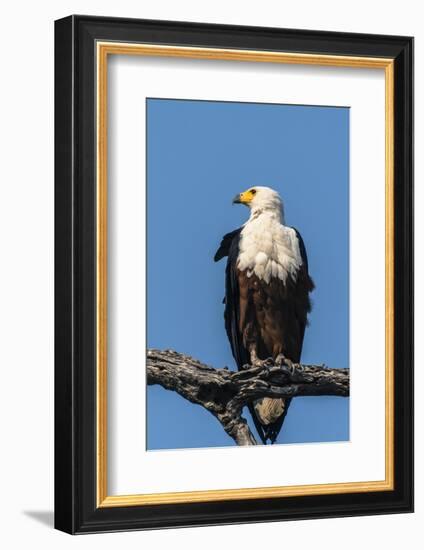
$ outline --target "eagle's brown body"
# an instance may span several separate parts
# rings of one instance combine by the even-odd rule
[[[237,269],[237,277],[240,296],[239,300],[240,308],[239,329],[243,341],[243,345],[249,352],[251,360],[255,358],[262,361],[271,358],[275,360],[281,355],[295,363],[300,361],[305,328],[307,320],[307,315],[310,310],[309,292],[313,289],[313,284],[305,269],[301,269],[296,282],[290,281],[283,285],[279,279],[271,279],[270,284],[264,285],[255,275],[248,277],[246,271],[242,272]],[[252,414],[261,426],[264,437],[269,437],[273,443],[280,430],[291,400],[264,398],[254,402]]]
[[[295,363],[300,361],[304,335],[308,314],[311,308],[309,294],[315,286],[308,273],[308,263],[304,245],[299,232],[283,225],[282,205],[278,196],[272,189],[274,202],[267,208],[257,209],[245,226],[224,236],[215,258],[215,262],[227,255],[225,310],[225,326],[235,360],[239,369],[248,364],[259,364],[267,359],[280,360],[287,359]],[[268,438],[273,443],[278,435],[287,412],[290,400],[265,398],[252,403],[249,407],[259,434],[264,444]],[[261,194],[266,195],[268,188],[253,188],[266,190]]]
[[[247,277],[247,271],[237,270],[237,281],[239,289],[239,318],[238,327],[242,337],[244,347],[251,353],[255,349],[258,359],[277,358],[280,353],[293,362],[299,362],[302,348],[305,327],[310,306],[309,293],[313,288],[313,284],[304,266],[299,272],[296,282],[290,279],[284,284],[280,279],[274,278],[266,285],[254,275]]]

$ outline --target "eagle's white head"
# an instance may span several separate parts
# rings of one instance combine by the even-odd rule
[[[251,215],[257,215],[263,212],[269,212],[278,215],[283,221],[283,202],[277,191],[273,190],[272,188],[261,186],[255,186],[235,196],[232,203],[239,204],[243,204],[249,207],[251,211]]]

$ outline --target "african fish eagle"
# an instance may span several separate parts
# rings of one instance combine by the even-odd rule
[[[308,273],[308,262],[304,243],[298,231],[285,224],[283,203],[278,193],[269,187],[255,186],[235,197],[233,203],[244,204],[250,208],[250,217],[243,226],[225,235],[214,257],[215,262],[228,256],[226,269],[225,326],[234,358],[240,371],[244,365],[264,365],[270,357],[276,364],[300,362],[305,328],[311,307],[309,295],[314,288],[314,284]],[[269,440],[274,443],[283,424],[291,399],[262,398],[251,404],[249,408],[259,435],[264,444]]]

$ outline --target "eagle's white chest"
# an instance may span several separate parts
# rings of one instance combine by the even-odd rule
[[[264,212],[258,216],[249,220],[245,225],[240,234],[238,262],[237,266],[242,271],[246,270],[249,277],[254,274],[268,284],[272,278],[278,278],[285,283],[289,276],[296,280],[297,274],[302,262],[298,239],[294,229],[283,225],[275,215]]]

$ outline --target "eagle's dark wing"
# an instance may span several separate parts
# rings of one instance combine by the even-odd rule
[[[243,338],[239,328],[240,312],[240,303],[239,284],[237,268],[237,262],[239,250],[239,241],[242,228],[238,229],[225,235],[222,240],[219,248],[215,255],[214,260],[218,261],[227,255],[228,257],[226,268],[225,287],[225,296],[224,300],[225,306],[224,316],[227,335],[229,340],[233,356],[240,371],[245,365],[250,363],[250,357],[248,351],[243,344]],[[260,436],[263,443],[266,444],[266,439],[264,435],[262,427],[254,411],[253,405],[249,405],[249,410],[252,416],[257,431]]]
[[[224,300],[225,306],[224,316],[227,335],[229,340],[233,356],[240,370],[244,365],[249,363],[249,355],[247,349],[243,346],[242,337],[239,328],[239,298],[239,286],[236,267],[239,250],[239,241],[242,228],[238,229],[225,235],[222,240],[219,248],[214,257],[215,262],[227,256],[228,258],[226,267],[225,282],[225,296]]]
[[[303,240],[299,232],[296,228],[291,228],[295,231],[297,239],[298,239],[299,247],[303,265],[306,270],[306,273],[308,273],[308,260],[305,245]]]
[[[237,242],[237,251],[238,247],[239,236],[243,228],[239,228],[229,233],[225,234],[216,253],[215,252],[214,261],[216,262],[229,255],[230,249],[235,238]]]
[[[302,349],[305,329],[307,325],[307,315],[311,310],[311,304],[309,294],[314,290],[315,286],[313,281],[309,275],[307,254],[304,242],[299,232],[296,228],[293,228],[297,237],[302,261],[302,265],[298,273],[296,285],[300,292],[295,293],[297,297],[296,304],[296,318],[299,325],[301,336],[299,343],[297,358],[292,360],[299,362]]]

